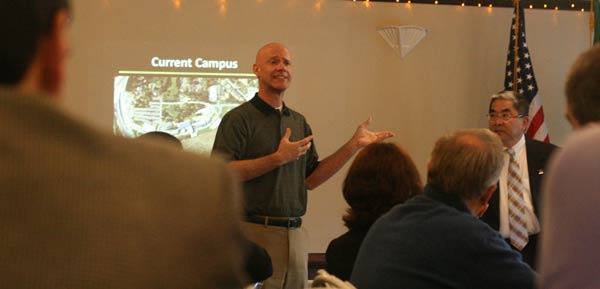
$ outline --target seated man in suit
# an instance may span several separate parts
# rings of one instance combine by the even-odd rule
[[[521,256],[510,247],[497,232],[478,219],[488,208],[488,202],[495,190],[504,159],[502,144],[497,136],[487,129],[460,131],[451,135],[440,138],[435,145],[428,167],[428,183],[423,194],[395,207],[375,222],[369,231],[360,249],[350,281],[359,289],[401,288],[422,289],[451,288],[525,289],[534,287],[534,273],[528,265],[521,260]]]
[[[68,46],[69,6],[67,0],[19,0],[15,1],[0,1],[0,27],[4,27],[3,42],[0,48],[0,162],[0,278],[1,288],[240,288],[243,280],[241,252],[239,197],[235,182],[225,164],[164,146],[125,139],[102,133],[74,119],[59,108],[54,102],[61,94]]]
[[[499,180],[498,189],[490,201],[490,207],[481,219],[499,232],[513,248],[521,253],[525,262],[535,269],[538,233],[540,232],[539,208],[540,196],[539,190],[547,160],[556,147],[551,144],[529,139],[524,134],[529,124],[529,101],[523,97],[516,95],[511,91],[505,91],[492,96],[489,106],[489,129],[498,135],[502,141],[506,157]]]
[[[544,220],[540,252],[540,288],[566,289],[571,288],[600,288],[600,268],[598,264],[600,252],[597,247],[600,242],[600,211],[598,207],[600,200],[600,179],[598,175],[600,168],[600,45],[596,45],[582,54],[573,66],[567,80],[566,89],[567,118],[576,131],[567,141],[564,149],[553,158],[549,168],[549,175],[545,181],[542,213]]]

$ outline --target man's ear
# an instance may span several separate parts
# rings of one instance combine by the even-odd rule
[[[566,118],[570,124],[573,130],[576,130],[580,128],[581,126],[579,122],[574,116],[571,109],[570,108],[569,104],[567,102],[565,109],[565,116]]]
[[[65,78],[66,63],[66,59],[69,52],[69,45],[67,31],[69,24],[69,13],[65,10],[60,10],[54,17],[50,32],[39,41],[39,53],[41,57],[41,63],[42,67],[40,83],[42,90],[54,97],[57,97],[61,94]]]
[[[477,215],[479,217],[483,216],[483,215],[487,210],[489,206],[489,202],[495,192],[497,188],[497,184],[494,184],[486,189],[484,193],[480,198],[479,200],[481,207],[479,208],[481,208]]]
[[[524,133],[527,131],[530,124],[530,121],[529,116],[526,116],[522,117],[522,118]]]
[[[486,189],[480,200],[482,204],[486,204],[489,203],[490,200],[497,189],[497,183],[494,184]]]
[[[260,72],[260,69],[257,64],[253,64],[252,68],[255,75],[259,72]]]

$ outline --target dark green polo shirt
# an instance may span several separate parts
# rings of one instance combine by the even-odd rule
[[[254,98],[225,114],[218,128],[212,152],[225,158],[229,161],[255,159],[274,153],[278,147],[287,127],[292,131],[290,141],[298,141],[312,134],[311,129],[303,115],[289,108],[284,104],[281,113],[259,98],[257,94]],[[247,214],[256,215],[286,217],[298,217],[305,214],[307,203],[307,190],[305,184],[306,177],[311,174],[318,165],[318,155],[313,142],[306,154],[297,160],[286,164],[244,183],[245,209]]]

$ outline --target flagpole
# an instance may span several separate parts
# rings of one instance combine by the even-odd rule
[[[514,34],[516,38],[514,42],[514,48],[513,46],[514,51],[513,72],[513,91],[516,96],[518,93],[518,78],[519,56],[519,42],[520,36],[519,38],[520,28],[520,8],[519,10],[520,0],[513,0],[515,8],[515,26],[514,28],[515,32]]]
[[[590,46],[593,46],[594,44],[595,33],[597,33],[597,31],[595,31],[595,17],[597,17],[597,15],[595,15],[594,6],[594,2],[597,0],[591,0],[590,3],[590,24],[589,22],[590,28]]]

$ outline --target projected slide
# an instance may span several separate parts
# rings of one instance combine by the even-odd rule
[[[114,79],[114,130],[116,134],[133,138],[150,131],[163,131],[178,137],[182,142],[186,150],[202,153],[209,153],[212,147],[217,128],[224,114],[233,108],[252,98],[257,91],[258,81],[252,74],[207,73],[164,75],[151,75],[140,73],[121,71]]]

